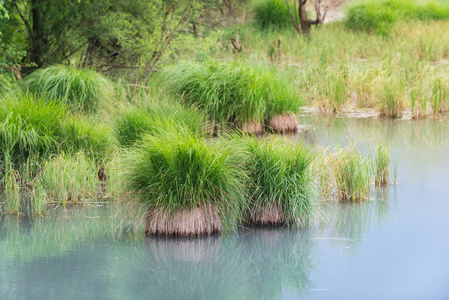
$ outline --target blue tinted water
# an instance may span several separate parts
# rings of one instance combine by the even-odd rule
[[[234,236],[216,236],[198,239],[135,238],[128,236],[119,238],[111,234],[116,224],[114,206],[57,209],[46,218],[27,219],[8,216],[0,216],[0,299],[278,299],[449,299],[449,124],[447,120],[397,121],[371,119],[302,117],[301,123],[311,125],[314,129],[293,138],[316,144],[344,143],[352,140],[366,148],[382,141],[391,143],[399,162],[398,185],[378,189],[370,201],[359,203],[330,203],[325,208],[331,217],[327,223],[307,230],[272,229],[242,230]]]

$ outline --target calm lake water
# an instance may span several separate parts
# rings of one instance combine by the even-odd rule
[[[311,126],[312,130],[294,137],[318,144],[329,144],[354,142],[364,147],[372,147],[380,142],[390,142],[399,161],[398,185],[376,190],[371,200],[361,203],[329,203],[325,208],[331,217],[329,223],[305,230],[273,229],[244,230],[233,236],[219,236],[197,239],[135,238],[131,236],[117,237],[112,233],[119,223],[114,206],[100,204],[92,207],[56,208],[45,218],[18,218],[0,215],[0,299],[269,299],[449,299],[449,120],[394,121],[377,119],[302,117],[300,122]]]

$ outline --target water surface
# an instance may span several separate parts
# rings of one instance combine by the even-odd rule
[[[331,218],[327,224],[301,231],[285,229],[247,229],[231,236],[216,236],[197,239],[137,238],[130,235],[118,236],[116,229],[119,225],[114,205],[101,204],[88,207],[55,208],[46,218],[18,218],[10,216],[0,216],[0,299],[269,299],[449,299],[449,189],[448,120],[401,121],[355,118],[314,117],[300,118],[302,124],[311,125],[312,129],[293,138],[315,144],[356,143],[367,149],[374,147],[379,141],[391,143],[399,164],[398,185],[376,190],[369,201],[358,203],[332,203],[325,206]]]

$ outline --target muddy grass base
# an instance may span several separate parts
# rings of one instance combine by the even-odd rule
[[[263,134],[263,129],[262,124],[261,124],[257,122],[252,122],[248,123],[245,123],[239,126],[239,127],[244,133],[251,134],[259,135]]]
[[[249,224],[259,226],[283,226],[286,221],[285,213],[282,207],[276,203],[268,203],[264,205],[257,207],[252,211],[248,214],[247,221]]]
[[[146,235],[170,236],[187,237],[209,235],[216,233],[220,233],[222,229],[222,225],[218,209],[216,205],[211,204],[209,205],[204,205],[191,209],[181,209],[175,212],[170,212],[164,209],[154,209],[149,212],[146,223]]]
[[[283,133],[296,132],[298,131],[298,127],[299,125],[295,114],[291,113],[292,114],[282,114],[274,116],[271,120],[268,121],[267,126],[270,129],[277,133]]]

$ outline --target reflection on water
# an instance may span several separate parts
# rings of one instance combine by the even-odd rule
[[[315,244],[325,242],[332,251],[348,250],[359,246],[371,224],[379,224],[388,219],[388,188],[384,188],[372,201],[354,204],[338,203],[328,205],[331,222],[320,228],[297,230],[282,228],[245,229],[232,236],[216,236],[186,239],[178,239],[161,237],[137,238],[117,234],[118,223],[114,219],[115,206],[92,209],[73,208],[68,212],[60,208],[47,218],[18,218],[2,215],[0,226],[0,250],[2,254],[0,260],[0,299],[24,298],[29,299],[77,299],[81,295],[89,299],[122,299],[132,294],[132,299],[145,298],[148,294],[157,299],[203,299],[282,298],[285,292],[298,296],[307,296],[314,287],[310,277],[315,272]],[[97,290],[104,290],[100,296]]]
[[[449,145],[449,139],[446,138],[449,131],[449,123],[447,119],[441,120],[398,120],[375,118],[341,118],[331,115],[327,116],[319,115],[320,116],[311,115],[301,117],[300,122],[307,125],[309,129],[306,134],[292,135],[291,138],[299,140],[305,140],[313,144],[350,142],[354,141],[358,143],[365,144],[374,145],[380,142],[391,143],[394,148],[404,150],[410,147],[416,148],[429,147],[440,147]]]
[[[391,213],[393,213],[398,200],[393,196],[391,200],[390,197],[391,191],[394,191],[394,187],[390,189],[390,187],[384,187],[376,189],[372,198],[366,201],[351,203],[346,202],[328,203],[324,205],[327,210],[329,221],[327,225],[332,234],[338,236],[352,238],[350,239],[362,240],[369,232],[370,226],[379,226],[388,222]]]
[[[390,142],[399,155],[399,185],[376,189],[368,201],[353,203],[324,203],[325,221],[305,230],[292,230],[285,228],[242,229],[236,234],[229,236],[214,236],[195,239],[149,238],[128,233],[129,226],[122,223],[116,206],[55,208],[46,218],[18,218],[11,216],[0,216],[0,299],[277,299],[282,298],[329,299],[446,299],[449,292],[447,288],[449,262],[445,256],[449,251],[449,242],[444,238],[449,221],[449,201],[447,201],[449,160],[447,153],[448,122],[435,120],[416,122],[369,119],[317,118],[309,116],[302,121],[317,128],[306,135],[291,137],[298,139],[305,138],[314,143],[327,144],[351,140],[367,147],[381,141]]]

